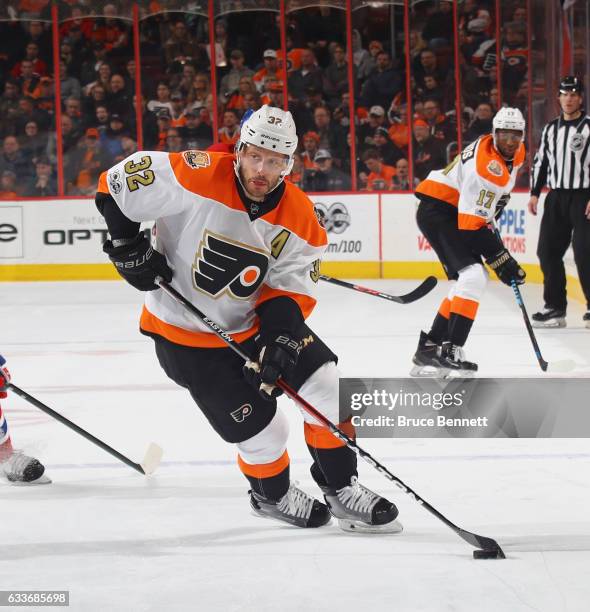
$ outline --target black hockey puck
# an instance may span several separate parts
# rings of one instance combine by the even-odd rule
[[[477,549],[473,551],[473,555],[474,559],[500,559],[505,557],[500,549],[485,550],[487,549]]]

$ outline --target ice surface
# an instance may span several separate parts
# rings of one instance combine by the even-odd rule
[[[120,282],[72,283],[4,283],[0,285],[1,352],[9,359],[13,382],[134,460],[140,461],[152,439],[164,448],[164,462],[153,477],[142,477],[13,394],[3,402],[16,445],[44,460],[53,485],[23,488],[0,484],[0,589],[70,589],[70,610],[163,611],[189,610],[470,611],[588,611],[590,604],[590,449],[587,440],[361,440],[361,444],[455,523],[476,533],[496,538],[507,553],[506,561],[474,561],[468,545],[365,463],[360,466],[361,481],[398,503],[405,533],[384,537],[342,533],[334,526],[304,531],[250,515],[246,482],[235,465],[235,450],[218,439],[184,390],[175,387],[159,368],[150,341],[136,331],[141,295]],[[340,366],[345,376],[407,376],[420,328],[428,326],[447,288],[442,282],[431,295],[409,306],[400,305],[321,283],[319,305],[309,323],[340,357]],[[467,348],[467,357],[479,363],[481,376],[548,376],[540,371],[510,288],[494,283],[489,287]],[[545,360],[574,359],[579,365],[569,376],[590,376],[590,331],[582,328],[582,306],[571,303],[566,330],[542,330],[537,334]],[[292,475],[306,490],[319,493],[308,472],[310,461],[303,439],[300,412],[282,400],[291,424]],[[390,293],[407,293],[418,281],[360,281]],[[525,285],[523,294],[531,313],[541,304],[540,286]]]

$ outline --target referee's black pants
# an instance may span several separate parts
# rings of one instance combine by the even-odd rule
[[[556,189],[549,192],[545,201],[537,252],[544,277],[544,301],[546,306],[565,310],[567,306],[566,276],[563,258],[571,242],[580,281],[589,310],[590,308],[590,222],[585,215],[585,210],[590,198],[590,190],[562,190]]]

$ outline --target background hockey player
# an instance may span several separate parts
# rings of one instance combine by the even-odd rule
[[[590,118],[583,110],[583,84],[577,76],[566,76],[560,83],[558,98],[562,113],[544,127],[539,148],[535,157],[531,179],[531,195],[528,206],[530,212],[536,216],[539,196],[546,183],[551,187],[544,203],[544,210],[540,228],[537,252],[544,277],[544,309],[532,315],[533,327],[565,327],[567,302],[566,276],[563,258],[571,242],[580,283],[587,303],[587,310],[583,317],[586,327],[590,328],[590,157],[587,152],[590,145]]]
[[[502,107],[493,119],[493,134],[481,137],[469,145],[444,169],[432,171],[416,188],[416,196],[420,201],[417,213],[418,226],[437,254],[449,279],[457,281],[441,304],[429,332],[421,332],[418,348],[414,357],[412,375],[424,375],[429,372],[452,371],[463,373],[477,371],[477,364],[465,360],[462,348],[467,340],[488,280],[488,274],[482,263],[482,256],[503,283],[510,285],[513,280],[520,284],[524,283],[525,273],[504,246],[494,229],[493,222],[500,216],[514,186],[517,174],[525,159],[524,135],[526,122],[518,109]]]
[[[264,105],[243,124],[235,155],[194,151],[179,153],[139,152],[102,174],[96,200],[112,235],[103,248],[125,281],[147,293],[140,323],[141,331],[154,339],[157,357],[167,376],[187,389],[221,438],[237,446],[239,466],[251,485],[250,500],[254,512],[304,527],[316,527],[328,523],[331,513],[343,521],[342,526],[398,531],[396,506],[363,486],[357,481],[356,455],[305,413],[305,439],[313,459],[312,475],[324,494],[327,506],[290,483],[286,417],[277,409],[275,381],[281,376],[331,421],[338,422],[338,374],[335,355],[304,322],[316,303],[313,294],[327,237],[317,219],[311,201],[297,187],[284,181],[291,169],[298,139],[291,113]],[[156,276],[164,277],[235,338],[256,361],[244,363],[199,321],[188,318],[182,308],[154,284]],[[141,221],[155,220],[157,251],[139,230]],[[355,435],[349,419],[338,426],[350,435]]]
[[[46,484],[51,482],[49,478],[44,474],[45,470],[44,466],[36,459],[14,449],[12,445],[7,422],[0,404],[0,477],[4,478],[14,484]],[[0,355],[0,400],[6,399],[7,395],[7,390],[6,385],[12,379],[7,368],[5,359]]]

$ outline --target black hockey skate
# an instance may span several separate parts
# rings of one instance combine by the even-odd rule
[[[561,328],[566,327],[566,318],[565,320],[566,313],[565,309],[558,309],[547,306],[545,306],[543,310],[532,315],[532,326],[536,328]]]
[[[330,522],[331,517],[327,506],[298,488],[292,482],[288,491],[279,501],[266,498],[251,490],[249,491],[251,507],[256,515],[282,521],[300,527],[310,528],[322,526]]]
[[[457,376],[467,376],[471,375],[478,370],[478,364],[465,360],[465,355],[462,347],[453,344],[447,341],[442,343],[441,348],[440,355],[438,359],[441,368],[448,370],[450,374]]]
[[[435,376],[440,368],[438,357],[440,356],[440,352],[441,346],[432,340],[427,333],[421,331],[417,350],[412,359],[414,366],[410,372],[410,376]]]
[[[46,468],[36,459],[28,456],[19,451],[15,451],[0,463],[0,475],[5,477],[10,483],[23,485],[44,484],[52,483],[51,481],[44,473]]]
[[[368,489],[359,483],[357,477],[353,475],[350,485],[339,489],[332,489],[328,487],[321,486],[327,504],[332,515],[338,519],[339,526],[343,531],[365,533],[400,533],[404,527],[396,519],[398,515],[398,508],[391,502]]]
[[[588,310],[584,315],[583,317],[583,321],[585,325],[586,328],[590,329],[590,310]]]

